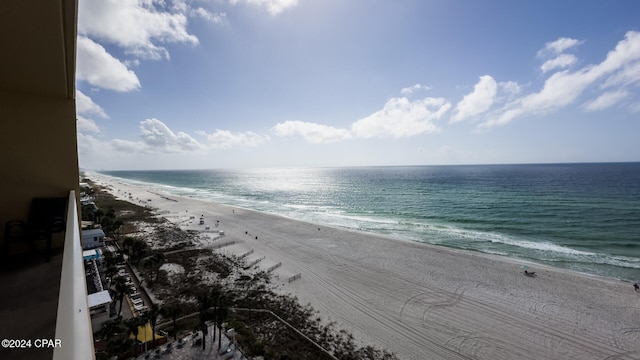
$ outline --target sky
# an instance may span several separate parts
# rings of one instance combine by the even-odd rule
[[[250,168],[586,162],[640,161],[640,2],[635,0],[597,1],[588,0],[486,1],[458,0],[79,0],[76,78],[76,101],[79,163],[83,169],[110,170]]]

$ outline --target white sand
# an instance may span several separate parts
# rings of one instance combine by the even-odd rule
[[[257,265],[263,270],[282,262],[273,272],[277,276],[281,289],[297,296],[303,304],[310,303],[326,321],[336,321],[338,327],[351,331],[361,344],[387,349],[402,359],[621,359],[640,359],[640,296],[628,283],[531,264],[526,264],[539,275],[535,278],[525,277],[520,267],[524,262],[501,257],[467,252],[392,239],[365,233],[330,228],[239,208],[163,194],[151,193],[146,189],[91,174],[90,179],[114,188],[113,193],[136,203],[142,200],[164,211],[166,217],[184,228],[204,231],[207,224],[210,232],[224,229],[225,235],[202,246],[234,241],[235,244],[216,250],[241,255],[253,250],[246,261],[262,259]],[[301,278],[289,283],[288,278],[301,273]],[[197,224],[201,214],[205,219],[205,225]]]

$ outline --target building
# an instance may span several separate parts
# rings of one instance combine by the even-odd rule
[[[86,230],[82,230],[82,249],[85,250],[94,249],[99,247],[103,247],[105,244],[104,240],[105,234],[102,229],[88,229]]]
[[[3,286],[4,304],[12,309],[0,309],[0,323],[5,324],[0,331],[0,337],[16,339],[57,339],[59,345],[51,348],[2,349],[2,358],[77,359],[94,359],[92,332],[84,274],[78,213],[79,177],[77,146],[75,88],[77,23],[78,0],[28,1],[0,1],[0,45],[2,49],[0,72],[0,151],[3,168],[0,178],[0,193],[3,205],[0,209],[0,227],[14,219],[27,220],[32,197],[65,197],[69,199],[64,233],[53,241],[53,256],[48,262],[31,252],[10,254],[11,263],[1,265],[12,267],[11,271],[0,271],[0,282]],[[4,234],[0,231],[0,242],[4,244]]]

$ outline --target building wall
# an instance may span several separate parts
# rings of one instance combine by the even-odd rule
[[[70,190],[75,190],[79,194],[79,176],[77,146],[75,100],[61,97],[50,97],[14,92],[0,92],[0,169],[0,198],[2,202],[0,209],[0,242],[4,242],[4,226],[7,221],[16,219],[27,220],[28,213],[31,199],[35,197],[59,197],[68,196]]]

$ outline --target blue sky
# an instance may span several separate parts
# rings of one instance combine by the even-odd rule
[[[335,0],[79,0],[77,82],[78,144],[81,167],[92,169],[173,169],[514,163],[551,162],[640,161],[640,2],[634,0],[602,1]]]

